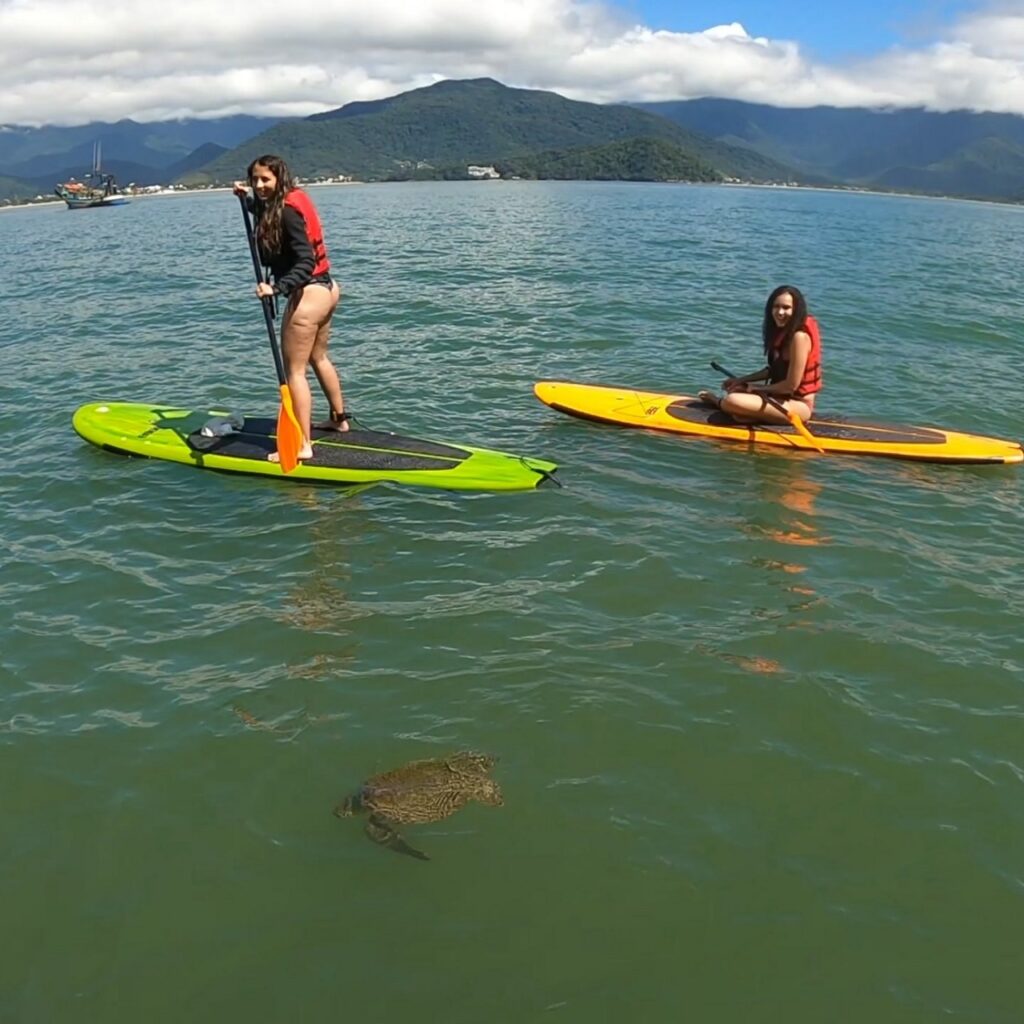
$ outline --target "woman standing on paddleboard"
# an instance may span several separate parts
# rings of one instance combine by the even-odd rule
[[[766,302],[762,327],[762,339],[767,365],[758,371],[743,376],[727,379],[724,383],[726,394],[720,398],[708,390],[697,393],[701,401],[714,405],[738,420],[760,422],[785,423],[789,412],[805,422],[813,416],[815,396],[822,386],[820,331],[815,318],[808,313],[804,296],[796,287],[782,285],[774,289]]]
[[[338,373],[327,354],[332,317],[340,299],[340,286],[332,279],[319,216],[309,196],[297,186],[283,158],[266,154],[253,161],[247,169],[247,182],[234,182],[234,194],[247,197],[250,186],[254,194],[255,234],[262,263],[270,268],[274,284],[262,282],[255,287],[258,299],[278,294],[287,299],[282,326],[282,354],[287,382],[303,437],[298,459],[312,458],[311,435],[312,398],[306,371],[311,365],[330,407],[330,420],[317,424],[317,429],[343,431],[349,430]],[[279,459],[276,451],[268,456],[271,461]]]

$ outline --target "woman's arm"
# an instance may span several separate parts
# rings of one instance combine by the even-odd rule
[[[787,375],[785,379],[753,390],[758,393],[770,395],[780,395],[788,397],[794,395],[799,388],[803,378],[811,348],[811,339],[807,332],[801,330],[794,333],[790,345],[790,355]]]
[[[316,263],[314,251],[307,236],[305,220],[300,212],[292,207],[286,205],[282,212],[282,227],[285,238],[284,246],[291,251],[294,261],[284,275],[275,281],[275,287],[285,298],[294,290],[306,284],[311,278]]]
[[[254,197],[247,183],[243,181],[235,181],[233,184],[233,191],[235,195],[244,199],[247,208],[251,215],[255,210]]]
[[[770,379],[770,368],[766,366],[760,370],[739,377],[727,379],[724,383],[724,387],[726,391],[730,391],[739,390],[744,391],[749,390],[748,385],[754,382]]]

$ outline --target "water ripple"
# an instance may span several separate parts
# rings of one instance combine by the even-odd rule
[[[316,192],[345,294],[333,340],[351,408],[368,425],[554,458],[565,488],[520,495],[456,495],[383,486],[357,495],[224,476],[96,451],[69,429],[76,404],[107,397],[267,412],[277,396],[234,200],[223,192],[140,201],[93,219],[53,208],[0,213],[0,264],[16,269],[3,350],[20,358],[0,413],[5,440],[0,568],[0,752],[7,782],[0,806],[11,838],[3,906],[22,940],[0,972],[24,1019],[152,1019],[155,993],[187,1012],[158,969],[174,944],[178,993],[207,993],[200,1016],[259,1017],[276,998],[335,1008],[339,962],[352,1011],[389,1018],[451,1014],[435,977],[459,971],[468,1018],[525,1019],[533,1008],[507,994],[502,978],[530,975],[542,1004],[578,1021],[628,1013],[673,1020],[682,963],[694,1012],[703,1019],[739,1020],[778,1004],[790,1020],[825,1020],[855,990],[865,1020],[954,1006],[969,1019],[1012,1019],[1019,1003],[995,971],[1018,927],[1022,688],[1022,471],[764,453],[576,422],[538,405],[529,386],[543,376],[687,391],[716,382],[707,361],[753,365],[762,300],[780,277],[802,284],[826,329],[828,409],[1012,437],[1019,434],[1018,342],[1024,299],[1005,273],[1005,254],[1023,248],[1021,211],[962,203],[782,190],[527,183],[325,188]],[[469,807],[425,836],[429,866],[380,851],[329,811],[371,773],[463,747],[498,753],[504,808]],[[723,970],[739,948],[770,967],[753,1011]],[[624,1002],[588,995],[598,974],[619,979]],[[826,944],[833,954],[809,991],[805,965]],[[393,986],[366,988],[386,947]],[[536,960],[536,921],[553,952]]]

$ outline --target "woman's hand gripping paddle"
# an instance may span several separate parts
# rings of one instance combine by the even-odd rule
[[[273,299],[268,296],[261,299],[268,336],[273,354],[281,398],[276,429],[277,451],[281,468],[285,474],[294,470],[299,465],[298,454],[304,442],[303,433],[295,415],[292,398],[286,379],[284,368],[274,326],[272,306]],[[252,223],[245,196],[240,195],[239,198],[245,225],[257,283],[264,282]]]
[[[824,454],[824,450],[820,446],[803,421],[795,412],[789,409],[784,405],[768,395],[760,393],[765,402],[785,415],[796,431],[805,439],[809,446],[820,453]],[[735,378],[732,374],[717,362],[711,361],[711,367],[727,378]]]

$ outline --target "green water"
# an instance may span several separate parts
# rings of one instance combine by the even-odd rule
[[[270,412],[277,394],[236,202],[226,193],[145,199],[114,210],[21,209],[0,214],[0,266],[4,287],[0,594],[0,1020],[5,1022],[480,1021],[1019,1022],[1024,1012],[1024,709],[1021,467],[945,467],[749,450],[602,427],[558,416],[532,398],[532,381],[552,377],[688,391],[716,382],[707,361],[753,369],[763,298],[783,279],[803,286],[824,328],[826,380],[821,410],[1020,438],[1024,209],[920,199],[718,187],[467,183],[323,188],[315,191],[345,293],[334,345],[352,409],[365,425],[557,459],[565,489],[492,497],[381,487],[353,495],[121,458],[83,444],[69,426],[78,403],[120,399]],[[443,822],[404,828],[428,864],[379,848],[331,808],[370,773],[464,747],[495,753],[504,807],[469,806]]]

